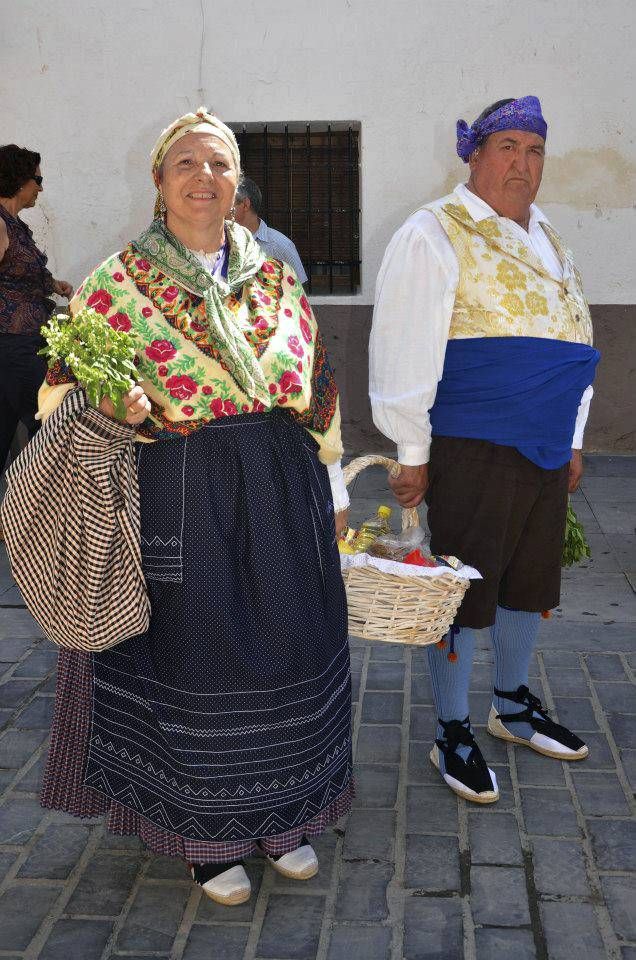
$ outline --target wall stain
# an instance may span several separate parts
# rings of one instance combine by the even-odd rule
[[[542,182],[537,200],[538,204],[553,203],[572,207],[578,210],[595,210],[598,218],[605,210],[633,208],[636,198],[636,163],[632,162],[617,150],[610,148],[602,148],[597,150],[585,149],[571,151],[561,156],[547,154]],[[461,163],[454,165],[439,188],[432,193],[431,199],[444,196],[451,192],[459,182],[467,181],[469,174],[468,165]]]
[[[562,156],[547,156],[540,194],[540,202],[564,204],[582,210],[620,209],[633,207],[636,191],[636,163],[630,161],[617,150],[610,148],[593,150],[582,149],[568,152]]]

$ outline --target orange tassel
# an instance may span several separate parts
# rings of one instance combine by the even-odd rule
[[[455,638],[459,633],[459,629],[456,625],[452,625],[449,631],[450,643],[450,648],[446,658],[450,661],[454,663],[458,660],[458,656],[455,650]]]
[[[549,610],[545,610],[541,612],[541,617],[544,619],[550,619],[553,613]]]
[[[440,649],[442,649],[446,647],[446,640],[443,638],[435,644]]]

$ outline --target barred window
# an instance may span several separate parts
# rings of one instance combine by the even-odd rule
[[[291,238],[296,246],[309,278],[307,286],[312,294],[347,294],[356,292],[360,284],[359,229],[359,123],[236,123],[230,124],[238,139],[244,173],[258,184],[263,194],[263,217],[268,224]]]

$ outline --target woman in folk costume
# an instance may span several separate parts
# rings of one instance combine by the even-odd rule
[[[140,383],[127,395],[127,423],[135,427],[141,510],[141,553],[152,610],[149,630],[99,655],[62,651],[51,746],[42,797],[43,805],[84,817],[106,813],[109,831],[138,835],[156,853],[183,858],[210,898],[231,905],[248,899],[251,884],[241,861],[260,847],[280,874],[306,880],[319,866],[309,840],[349,810],[351,802],[351,699],[346,604],[334,529],[344,525],[348,500],[339,463],[342,452],[337,389],[313,315],[295,273],[281,261],[265,259],[251,233],[230,220],[241,160],[232,131],[204,109],[176,120],[160,137],[152,152],[153,175],[158,189],[156,218],[137,240],[99,266],[86,280],[71,303],[72,312],[91,306],[114,328],[129,331],[134,338]],[[72,371],[52,368],[40,396],[43,416],[56,407],[73,383]],[[112,416],[110,401],[102,401],[102,413]]]

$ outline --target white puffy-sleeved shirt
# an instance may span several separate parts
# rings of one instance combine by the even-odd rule
[[[428,463],[431,439],[430,410],[434,404],[438,384],[442,376],[451,320],[459,278],[459,264],[452,244],[432,210],[422,209],[412,214],[393,236],[387,248],[377,277],[375,303],[370,343],[370,397],[374,423],[383,434],[395,442],[400,463],[413,466]],[[563,268],[555,250],[540,224],[550,222],[534,203],[531,207],[528,231],[508,219],[522,242],[529,245],[551,275],[562,280]],[[456,187],[454,193],[475,221],[498,216],[491,207],[462,184]],[[584,391],[579,407],[572,444],[573,449],[581,449],[593,389],[591,385]]]

